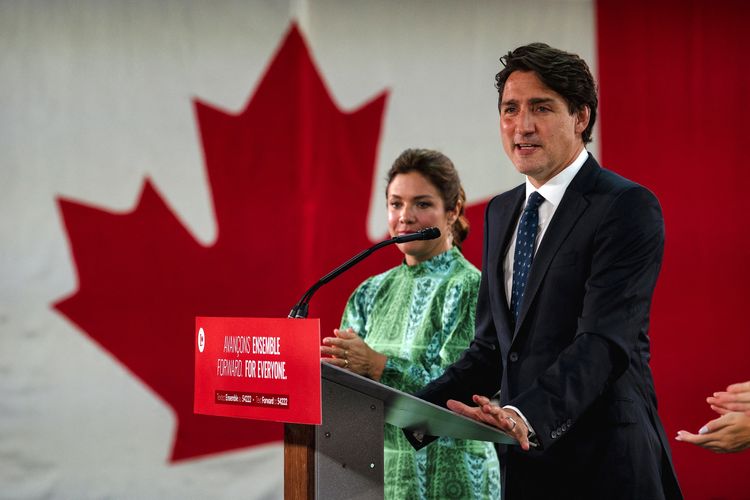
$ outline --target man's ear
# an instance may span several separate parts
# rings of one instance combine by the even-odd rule
[[[590,119],[590,110],[589,106],[585,105],[575,113],[576,117],[576,121],[575,130],[577,134],[582,134],[583,132],[588,126]]]

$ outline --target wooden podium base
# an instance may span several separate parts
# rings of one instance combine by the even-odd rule
[[[284,427],[284,500],[305,500],[315,498],[315,426],[303,424],[294,424],[286,423]]]

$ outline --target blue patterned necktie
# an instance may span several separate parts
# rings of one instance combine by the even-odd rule
[[[517,233],[514,257],[511,302],[511,311],[516,322],[519,314],[529,273],[534,255],[534,246],[537,233],[539,216],[538,208],[545,199],[537,192],[533,192],[529,197],[519,222]]]

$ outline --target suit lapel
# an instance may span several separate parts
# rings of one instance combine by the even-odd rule
[[[492,255],[494,268],[489,270],[495,274],[497,285],[494,290],[496,299],[493,308],[493,313],[496,323],[496,331],[505,332],[508,343],[513,335],[513,324],[508,306],[508,301],[505,291],[504,258],[509,245],[525,199],[525,183],[510,192],[508,196],[501,199],[496,211],[498,219],[496,223],[497,231],[495,240],[498,246],[491,249],[488,255]]]
[[[522,323],[556,253],[589,204],[586,198],[586,193],[590,191],[599,172],[599,165],[590,154],[589,157],[568,187],[553,217],[534,258],[526,286],[519,316],[514,335]]]

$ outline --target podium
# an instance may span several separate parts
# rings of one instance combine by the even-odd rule
[[[498,429],[473,420],[374,381],[326,363],[321,363],[322,391],[322,422],[320,426],[293,424],[285,424],[284,439],[284,492],[286,500],[313,499],[382,499],[384,494],[383,484],[384,476],[383,428],[385,423],[428,435],[487,441],[504,444],[517,444],[517,441]]]

